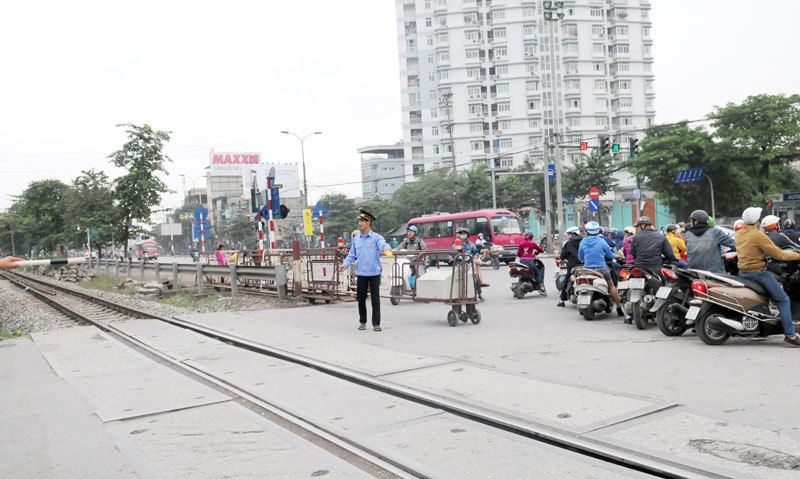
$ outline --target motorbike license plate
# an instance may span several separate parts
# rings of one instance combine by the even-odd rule
[[[578,304],[581,305],[589,305],[591,302],[591,296],[589,295],[580,295],[578,298]]]
[[[673,288],[667,287],[660,287],[656,294],[656,298],[661,299],[665,299],[669,297],[671,293],[672,289]]]
[[[688,310],[685,316],[685,319],[690,320],[695,320],[697,317],[699,313],[700,309],[700,307],[696,306],[691,306]]]
[[[645,287],[645,278],[632,278],[630,281],[630,289],[644,289]]]

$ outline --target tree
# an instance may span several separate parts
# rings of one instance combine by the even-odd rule
[[[383,235],[407,222],[410,218],[401,212],[397,204],[389,200],[385,200],[374,199],[362,202],[358,207],[367,211],[377,218],[372,227],[375,231]],[[326,218],[326,229],[328,224]]]
[[[413,182],[406,183],[393,194],[392,201],[396,202],[400,209],[410,215],[409,218],[439,212],[454,212],[457,208],[454,192],[452,172],[446,172],[440,170],[421,175]]]
[[[593,187],[597,187],[602,195],[613,189],[617,185],[618,180],[608,173],[614,168],[612,158],[608,156],[604,157],[600,157],[598,152],[594,151],[591,155],[582,155],[574,163],[571,167],[564,168],[563,172],[563,191],[565,196],[583,197],[588,196],[589,190]]]
[[[357,222],[358,208],[354,200],[347,198],[344,194],[336,193],[332,193],[324,195],[320,198],[320,202],[324,205],[331,215],[323,220],[326,232],[327,238],[338,238],[344,232],[349,233],[358,228]]]
[[[723,107],[716,107],[713,115],[714,138],[718,141],[718,157],[723,158],[729,163],[734,163],[745,172],[754,188],[757,199],[763,205],[771,194],[778,193],[797,184],[797,174],[790,168],[790,164],[800,158],[800,95],[789,96],[761,94],[749,97],[740,105],[729,103]]]
[[[148,125],[123,124],[129,139],[121,149],[112,153],[109,157],[115,166],[126,169],[129,173],[114,180],[115,194],[117,201],[120,228],[119,232],[122,243],[126,245],[131,233],[144,230],[135,226],[138,222],[145,223],[150,219],[152,208],[160,203],[161,195],[169,190],[165,183],[156,175],[160,172],[167,173],[164,163],[172,161],[162,152],[165,143],[170,140],[169,132],[154,130]]]
[[[67,231],[67,237],[72,244],[81,244],[86,241],[86,232],[92,227],[96,233],[96,239],[92,239],[99,255],[104,244],[111,243],[115,236],[115,231],[117,223],[117,214],[114,202],[114,192],[107,174],[93,170],[84,171],[73,181],[71,186],[65,193],[66,219],[76,229]]]
[[[16,221],[14,228],[15,233],[20,233],[24,239],[25,251],[35,247],[40,251],[50,252],[58,250],[69,243],[69,239],[72,228],[65,220],[65,212],[66,208],[64,199],[69,186],[58,180],[50,179],[30,183],[20,196],[16,198],[16,207],[12,208]],[[15,235],[15,242],[21,237]]]

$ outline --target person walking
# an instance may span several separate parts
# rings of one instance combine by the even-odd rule
[[[348,256],[338,270],[343,273],[352,262],[356,262],[358,310],[359,314],[359,330],[366,330],[367,310],[366,306],[367,288],[371,289],[372,323],[374,331],[381,331],[380,322],[380,276],[381,272],[380,255],[382,251],[387,257],[394,257],[391,249],[382,236],[371,230],[372,223],[377,218],[361,208],[358,218],[359,233],[353,236],[350,250]]]

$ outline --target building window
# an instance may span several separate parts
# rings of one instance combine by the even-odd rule
[[[653,90],[654,88],[654,81],[652,80],[647,80],[646,83],[646,89],[649,90]]]
[[[535,9],[532,7],[524,7],[522,11],[522,16],[525,17],[533,17],[535,14]]]
[[[569,43],[564,45],[564,53],[567,55],[577,55],[578,51],[578,45],[574,43]]]
[[[471,148],[473,152],[483,152],[484,147],[482,141],[472,141],[471,144]]]
[[[477,14],[473,13],[469,13],[464,15],[464,23],[467,24],[473,24],[477,23]]]
[[[595,17],[601,18],[604,16],[603,13],[603,9],[601,8],[590,8],[590,16]]]
[[[426,38],[426,42],[428,46],[433,46],[434,44],[433,37],[429,37],[431,36],[427,37]]]
[[[432,19],[431,17],[427,17],[426,19],[425,17],[425,26],[428,27],[432,27]]]
[[[428,54],[427,57],[427,63],[429,64],[433,64],[434,62],[434,55],[432,54]]]
[[[479,85],[471,85],[469,86],[468,87],[468,94],[470,98],[480,97],[481,93],[481,86]]]
[[[467,77],[470,78],[476,78],[480,76],[480,69],[478,68],[471,68],[467,69]]]
[[[480,35],[478,30],[466,30],[465,33],[465,40],[474,42],[480,39]]]
[[[433,153],[438,155],[440,153],[440,149],[439,145],[433,145],[432,149]]]
[[[447,80],[449,77],[449,71],[445,69],[443,69],[438,71],[440,81],[441,80]]]
[[[612,29],[614,35],[619,36],[627,36],[628,34],[628,27],[626,26],[617,26]]]
[[[502,131],[509,130],[510,130],[511,126],[511,121],[509,120],[501,120],[499,121],[498,122],[498,129]]]
[[[605,54],[605,45],[600,43],[594,43],[593,46],[593,55],[596,56],[604,56]]]
[[[479,103],[475,104],[469,104],[469,113],[472,115],[481,115],[483,110],[483,105]]]
[[[605,37],[605,29],[603,25],[593,24],[591,27],[591,32],[592,36],[597,38],[601,38]]]
[[[577,62],[565,62],[565,67],[566,73],[570,74],[571,73],[578,73],[578,66]]]
[[[480,50],[476,49],[470,49],[465,51],[465,58],[468,60],[475,60],[479,59],[480,55]]]
[[[524,46],[524,56],[528,57],[532,57],[536,55],[536,45],[533,43],[525,43]]]
[[[581,118],[579,117],[569,117],[568,120],[568,125],[571,126],[580,126],[581,120]]]
[[[503,19],[505,18],[505,10],[495,10],[493,11],[492,12],[492,17],[494,20]]]
[[[527,24],[523,25],[523,33],[524,37],[531,37],[535,36],[536,28],[535,24]]]
[[[439,130],[437,126],[435,126],[431,128],[431,135],[434,136],[438,136],[439,134]]]
[[[497,111],[500,112],[509,112],[510,110],[510,103],[508,102],[501,102],[497,103]]]
[[[595,90],[606,91],[606,81],[604,80],[598,80],[597,78],[594,82],[594,88]]]
[[[498,96],[499,95],[508,95],[509,93],[509,84],[507,83],[499,83],[501,84],[497,84],[496,91]]]
[[[606,117],[595,117],[595,123],[597,127],[607,127],[608,125],[608,118]]]
[[[601,62],[594,62],[593,65],[593,71],[596,73],[601,73],[605,74],[605,63]]]
[[[438,59],[440,63],[449,63],[450,58],[449,57],[449,51],[446,50],[438,52]]]
[[[447,44],[448,42],[448,35],[445,31],[445,33],[438,33],[436,37],[437,37],[437,43],[440,44]]]
[[[652,71],[652,64],[650,63],[645,63],[644,66],[644,71],[648,73],[651,73]]]
[[[437,15],[436,18],[436,23],[440,26],[447,26],[447,16],[445,15]]]
[[[648,56],[646,57],[652,56],[652,50],[651,46],[647,45],[643,47],[643,56]]]
[[[643,27],[642,34],[644,38],[649,38],[650,36],[650,27]]]
[[[470,132],[473,133],[482,133],[483,131],[483,124],[481,123],[470,123]]]
[[[539,110],[540,108],[540,101],[537,99],[529,99],[527,102],[527,106],[529,111],[532,110]]]
[[[502,28],[497,28],[493,29],[493,35],[495,39],[502,38],[506,38],[506,28],[504,27]]]
[[[576,79],[572,80],[568,80],[564,83],[566,83],[566,89],[569,90],[580,90],[580,80]]]
[[[630,64],[628,63],[616,63],[616,68],[618,72],[628,72],[630,69]]]
[[[500,77],[508,74],[508,66],[506,65],[496,66],[496,73],[497,77]]]
[[[430,118],[438,118],[438,110],[436,109],[431,109],[430,112]],[[435,99],[435,95],[434,93],[434,97]]]
[[[526,82],[526,91],[529,92],[535,92],[539,90],[539,82],[534,80],[530,80]]]
[[[570,99],[567,101],[567,105],[569,109],[580,109],[580,100],[578,99]]]
[[[531,74],[536,74],[538,69],[537,68],[537,64],[535,63],[526,63],[525,65],[526,73]]]
[[[431,7],[431,0],[425,0],[424,5],[424,9],[430,9]]]
[[[508,149],[512,148],[513,143],[511,138],[503,138],[499,140],[499,147],[502,149]]]
[[[528,127],[531,128],[539,128],[541,127],[541,123],[540,119],[536,118],[529,118],[528,121]]]
[[[507,47],[503,46],[504,47],[495,47],[494,50],[494,55],[496,59],[498,59],[507,56]]]
[[[430,82],[434,82],[435,80],[435,75],[433,72],[429,72],[428,75],[428,81]],[[432,98],[435,98],[435,93],[433,97],[432,95]]]

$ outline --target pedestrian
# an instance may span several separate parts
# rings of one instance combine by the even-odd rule
[[[129,264],[130,263],[133,261],[134,252],[132,247],[129,247],[127,254]]]
[[[367,288],[371,289],[372,323],[374,331],[381,331],[380,322],[380,276],[381,272],[380,255],[382,251],[386,256],[393,257],[393,253],[383,237],[371,229],[372,222],[377,218],[361,208],[358,218],[359,233],[353,235],[349,254],[338,270],[343,273],[352,262],[356,261],[357,295],[359,318],[359,330],[366,330],[367,310],[366,306]]]
[[[217,264],[220,265],[227,265],[227,262],[223,244],[219,244],[217,249],[216,252],[216,256]]]

